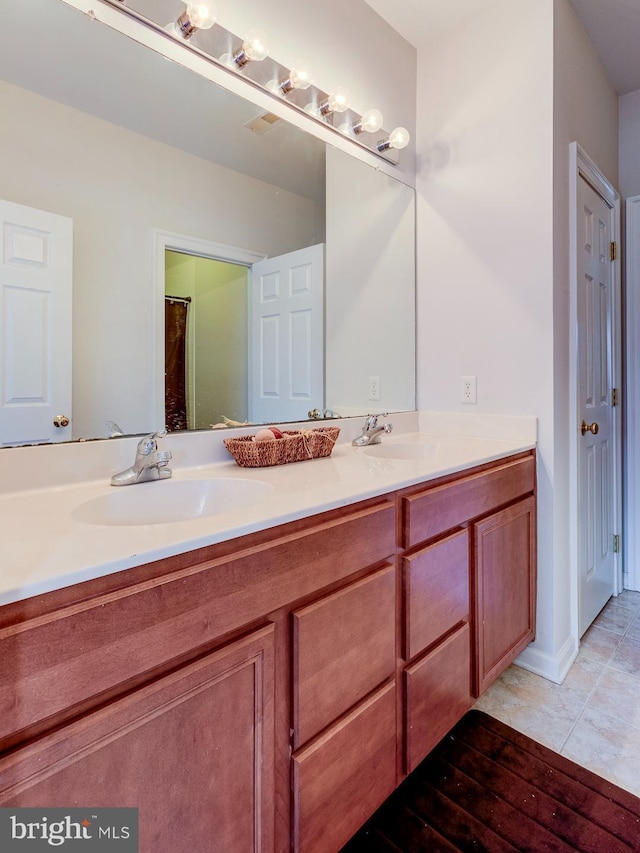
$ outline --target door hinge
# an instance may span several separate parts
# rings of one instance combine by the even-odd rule
[[[613,241],[611,242],[610,243],[610,260],[614,262],[617,258],[617,242]]]
[[[615,554],[619,554],[621,550],[621,546],[620,535],[615,534],[614,536],[613,534],[613,553]]]
[[[613,388],[611,398],[611,405],[615,407],[620,405],[620,392],[618,388]]]

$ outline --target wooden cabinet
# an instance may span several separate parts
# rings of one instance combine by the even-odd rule
[[[474,523],[476,623],[476,695],[480,695],[535,637],[535,556],[536,552],[535,533],[535,500],[529,497]]]
[[[189,851],[335,853],[465,712],[472,702],[533,638],[535,629],[535,455],[527,453],[336,510],[0,608],[0,805],[131,806],[140,808],[140,850]]]
[[[209,853],[213,849],[228,851],[273,851],[274,780],[273,775],[273,626],[267,626],[122,698],[18,750],[0,762],[0,804],[38,807],[113,806],[139,808],[140,851],[191,851],[195,853]]]

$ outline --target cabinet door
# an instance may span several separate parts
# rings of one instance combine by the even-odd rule
[[[477,663],[476,682],[477,695],[481,694],[535,637],[535,501],[532,497],[521,501],[474,524],[475,559],[476,617],[475,623]]]
[[[101,807],[138,807],[139,813],[140,851],[210,853],[213,849],[233,853],[273,850],[274,781],[273,776],[273,626],[269,626],[166,676],[0,760],[0,806]]]

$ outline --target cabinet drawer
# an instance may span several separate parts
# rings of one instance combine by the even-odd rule
[[[254,546],[250,537],[239,539],[235,554],[205,559],[184,568],[184,560],[176,571],[170,571],[173,560],[159,562],[159,577],[126,586],[126,572],[122,572],[123,588],[84,600],[73,599],[87,594],[85,585],[70,590],[68,606],[0,628],[0,747],[20,741],[25,730],[53,717],[56,724],[79,710],[87,710],[93,700],[108,691],[111,697],[132,679],[141,680],[146,674],[248,625],[263,619],[265,615],[367,567],[381,563],[395,553],[395,502],[385,501],[372,507],[346,510],[343,517],[326,521],[319,517],[305,529],[288,534],[286,526],[279,528],[277,539]]]
[[[431,645],[460,622],[468,620],[469,612],[469,546],[467,530],[462,530],[408,557],[403,558],[403,588],[406,619],[405,624],[405,658],[409,660]]]
[[[503,464],[491,469],[404,497],[402,501],[402,529],[403,547],[409,548],[495,509],[533,491],[535,480],[535,458],[530,456]]]
[[[396,787],[396,693],[394,684],[389,683],[316,741],[293,758],[294,834],[294,850],[300,853],[336,853]]]
[[[395,571],[393,565],[388,567],[293,613],[293,649],[294,671],[293,696],[294,720],[294,744],[296,748],[318,733],[379,685],[394,672],[396,660],[395,647]]]
[[[424,758],[471,706],[470,639],[469,625],[465,624],[424,657],[405,670],[405,769],[409,774]]]

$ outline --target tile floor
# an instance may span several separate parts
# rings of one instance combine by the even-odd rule
[[[478,701],[475,706],[640,797],[640,592],[626,591],[611,599],[582,639],[578,656],[562,685],[553,683],[514,665],[509,668]]]

